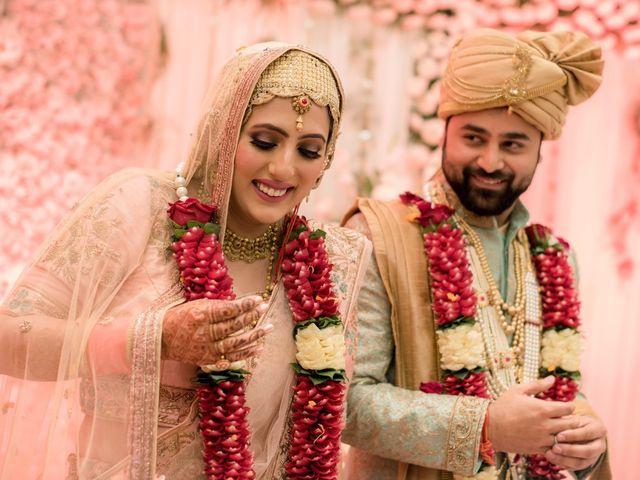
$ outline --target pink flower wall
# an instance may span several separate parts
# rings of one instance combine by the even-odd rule
[[[158,51],[158,30],[153,9],[145,3],[110,0],[13,0],[5,3],[0,16],[0,179],[0,223],[3,233],[0,239],[0,275],[31,258],[37,247],[69,208],[106,175],[131,163],[132,156],[144,143],[150,124],[145,105],[154,69],[154,51]],[[7,287],[5,280],[0,286],[0,297]]]

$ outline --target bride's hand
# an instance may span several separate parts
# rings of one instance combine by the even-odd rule
[[[162,357],[168,359],[196,365],[216,364],[222,357],[231,362],[247,359],[259,353],[258,340],[274,328],[270,324],[254,327],[243,333],[238,333],[256,324],[261,316],[267,310],[267,305],[260,296],[250,296],[235,300],[217,300],[201,299],[183,303],[168,310],[164,316],[162,336]]]

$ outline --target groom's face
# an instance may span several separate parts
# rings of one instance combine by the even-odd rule
[[[447,180],[459,198],[464,207],[478,215],[498,215],[507,210],[530,185],[538,163],[541,140],[541,132],[516,114],[511,113],[505,108],[497,108],[461,114],[451,117],[448,123],[443,151],[442,167]]]

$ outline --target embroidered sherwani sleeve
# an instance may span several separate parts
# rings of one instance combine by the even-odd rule
[[[354,377],[348,393],[347,425],[342,439],[347,443],[376,455],[394,460],[436,469],[448,470],[467,475],[474,473],[480,466],[478,459],[481,429],[487,405],[486,399],[426,394],[420,391],[413,391],[393,385],[393,371],[394,345],[390,317],[390,305],[375,261],[371,261],[358,302],[358,339]]]

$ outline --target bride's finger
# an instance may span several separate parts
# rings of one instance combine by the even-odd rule
[[[233,319],[246,312],[250,311],[259,305],[264,302],[261,296],[257,295],[253,295],[234,300],[210,300],[202,299],[202,304],[197,307],[203,312],[205,321],[209,323],[215,323]]]
[[[273,325],[268,324],[261,327],[257,327],[243,334],[231,336],[219,341],[213,343],[212,346],[214,353],[227,355],[229,353],[235,352],[252,346],[261,338],[274,329]]]
[[[255,308],[238,316],[233,319],[211,324],[209,328],[211,336],[211,340],[218,340],[223,339],[241,330],[250,325],[255,325],[267,309],[267,304],[263,303]]]

